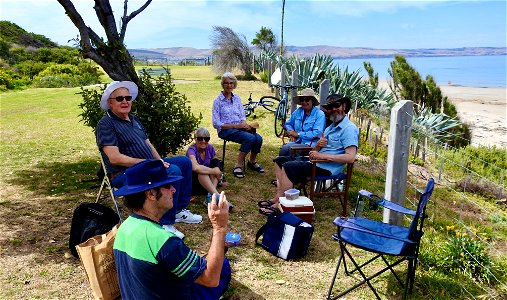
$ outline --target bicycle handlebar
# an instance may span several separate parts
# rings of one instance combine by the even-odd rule
[[[292,89],[304,88],[304,86],[296,86],[288,84],[284,85],[274,84],[272,84],[273,87],[285,89],[285,90]]]

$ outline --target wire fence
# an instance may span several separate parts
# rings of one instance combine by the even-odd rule
[[[448,206],[452,208],[452,213],[446,217],[446,221],[453,225],[448,228],[461,228],[455,234],[464,236],[485,246],[489,255],[498,258],[505,257],[505,251],[507,240],[505,233],[507,226],[507,206],[505,200],[506,190],[505,168],[494,164],[478,156],[474,156],[462,149],[450,146],[436,139],[426,130],[412,126],[412,130],[410,152],[411,160],[419,162],[420,168],[411,164],[407,185],[407,190],[417,191],[421,186],[421,179],[434,178],[437,184],[444,187],[450,198],[447,203],[434,202],[429,213],[434,216],[440,211],[447,211]],[[507,285],[495,273],[492,269],[492,265],[483,263],[485,259],[461,244],[460,255],[480,268],[480,272],[487,275],[488,279],[486,282],[479,280],[467,280],[466,283],[459,281],[462,292],[471,298],[476,299],[486,296],[491,299],[501,299],[496,288],[507,290]],[[387,148],[389,129],[389,117],[382,115],[367,115],[355,110],[351,117],[362,130],[363,134],[360,144],[367,142],[373,148],[372,157],[379,155],[381,151],[387,152]],[[478,201],[476,197],[471,197],[470,193],[479,192],[489,195],[489,201]],[[479,296],[471,290],[469,282],[473,282],[484,295]],[[406,204],[416,205],[413,198],[406,196]],[[505,150],[501,150],[499,154],[505,156],[498,161],[506,161]],[[385,164],[379,164],[381,168],[385,171]],[[371,191],[381,195],[384,191]]]

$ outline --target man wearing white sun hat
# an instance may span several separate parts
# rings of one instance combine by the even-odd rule
[[[106,88],[101,98],[100,107],[107,111],[96,127],[96,136],[97,144],[105,163],[107,172],[113,186],[120,187],[125,184],[125,176],[124,171],[131,166],[146,159],[162,159],[157,151],[148,138],[145,128],[135,116],[131,114],[132,104],[138,94],[138,88],[136,84],[130,81],[113,81]],[[182,239],[184,235],[173,226],[174,222],[197,223],[202,222],[202,217],[192,213],[186,208],[190,202],[191,192],[192,165],[190,160],[183,155],[163,159],[168,175],[183,176],[182,180],[177,183],[173,207],[161,218],[160,222],[166,230],[171,231]]]

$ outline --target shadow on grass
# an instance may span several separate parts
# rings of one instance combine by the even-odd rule
[[[3,257],[10,256],[38,254],[37,259],[60,261],[63,255],[68,249],[68,242],[71,222],[74,209],[82,202],[94,202],[98,192],[99,184],[96,172],[100,165],[96,159],[85,159],[76,162],[40,163],[28,169],[15,171],[4,179],[8,184],[7,189],[9,190],[0,201],[0,226],[7,229],[0,239],[0,245]]]
[[[221,299],[228,300],[261,300],[266,299],[264,296],[260,295],[249,288],[243,284],[239,281],[232,278],[231,282],[228,289],[227,290]]]
[[[13,185],[23,186],[27,190],[32,191],[45,196],[56,196],[69,193],[78,193],[81,191],[87,191],[94,188],[98,188],[100,183],[97,176],[97,171],[100,166],[98,159],[86,159],[75,162],[54,162],[48,163],[43,161],[28,169],[19,170],[14,172],[10,177],[6,178],[7,182]]]

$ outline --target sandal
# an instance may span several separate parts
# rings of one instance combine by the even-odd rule
[[[276,215],[278,215],[282,213],[278,208],[274,207],[263,207],[259,208],[259,213],[260,213],[267,216]]]
[[[263,167],[256,162],[252,163],[248,161],[247,163],[247,167],[252,170],[254,170],[260,173],[264,173],[265,171]]]
[[[235,167],[233,170],[233,175],[238,178],[244,178],[245,176],[241,167]]]
[[[277,179],[273,179],[271,182],[272,185],[276,187],[278,187],[277,183]]]
[[[271,207],[273,207],[271,206],[275,204],[270,200],[269,199],[267,200],[262,200],[258,202],[258,207],[261,208],[267,208]]]

